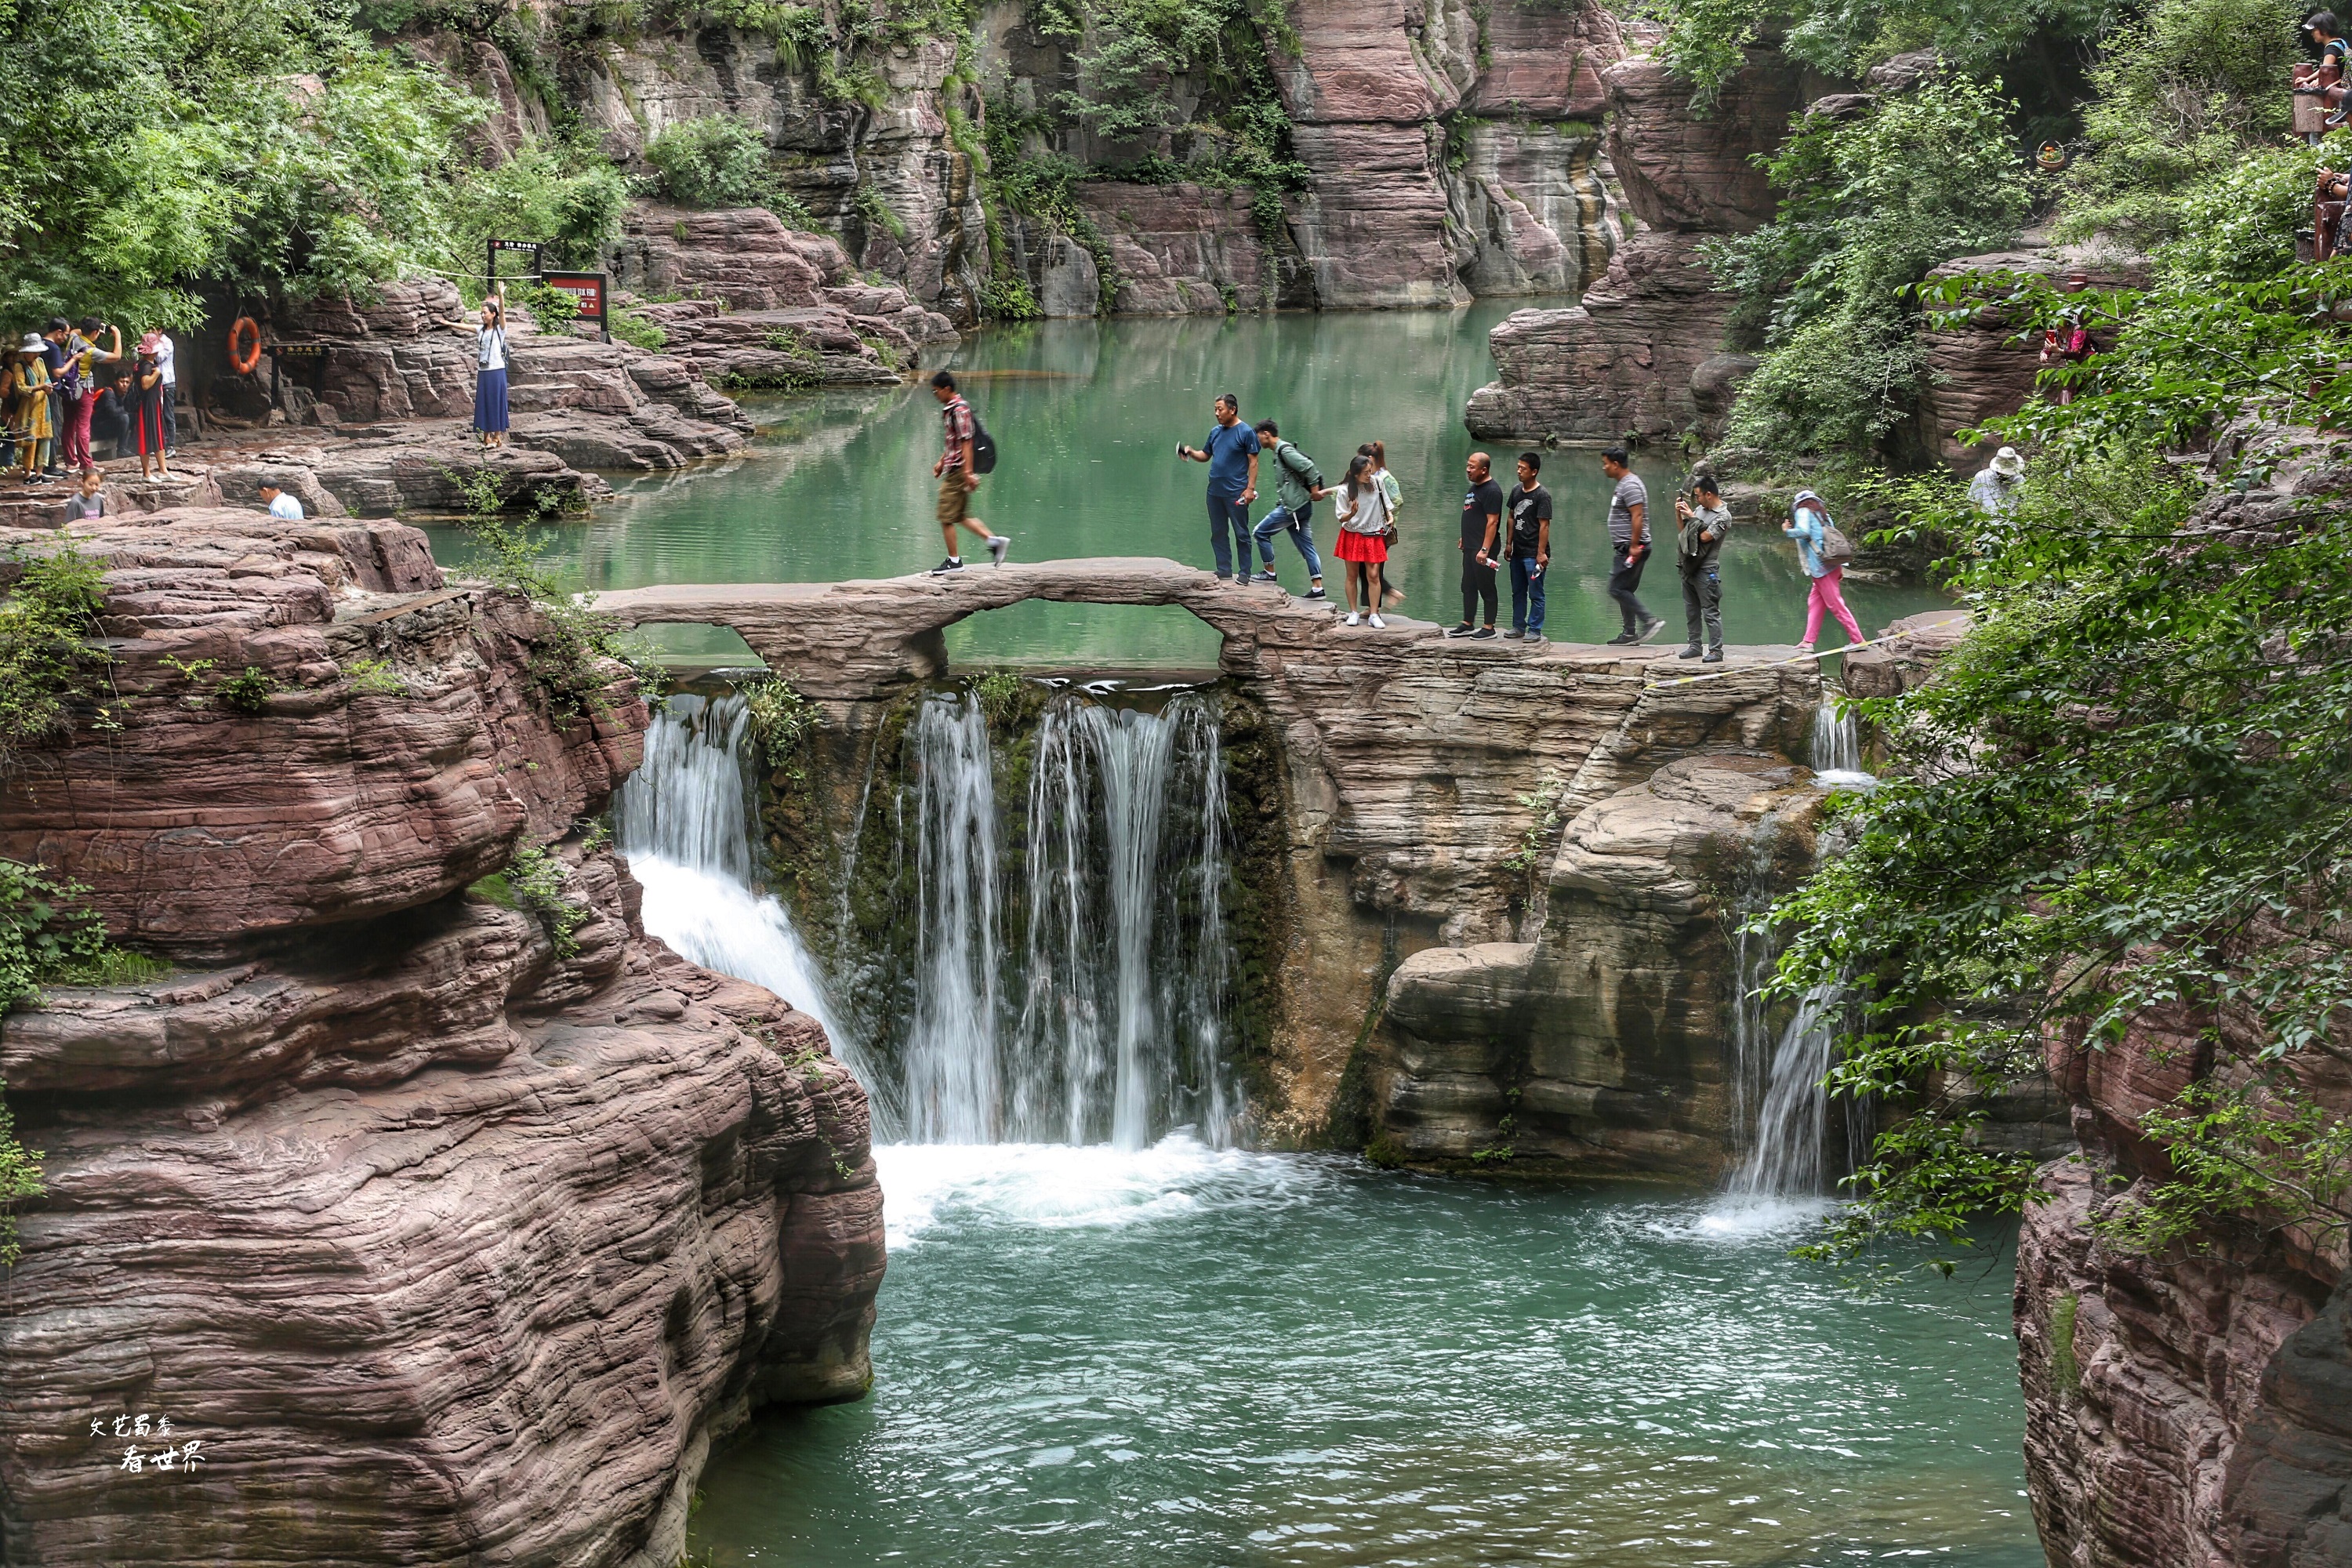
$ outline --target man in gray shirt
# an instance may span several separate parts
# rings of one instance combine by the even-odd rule
[[[1663,619],[1650,614],[1636,595],[1650,546],[1647,527],[1645,485],[1631,472],[1629,454],[1623,447],[1611,447],[1601,454],[1603,472],[1615,485],[1607,523],[1612,542],[1613,563],[1607,591],[1617,603],[1624,619],[1624,631],[1608,641],[1610,646],[1626,646],[1647,642],[1664,625]]]
[[[1720,607],[1721,595],[1718,558],[1730,524],[1728,510],[1722,504],[1716,479],[1709,473],[1695,474],[1689,500],[1676,498],[1675,510],[1679,528],[1678,558],[1689,641],[1679,657],[1720,663],[1724,656]],[[1707,643],[1702,657],[1702,631]]]

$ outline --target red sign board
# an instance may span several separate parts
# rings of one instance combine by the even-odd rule
[[[577,319],[603,328],[606,323],[606,303],[607,275],[603,273],[548,271],[542,274],[541,280],[547,288],[563,292],[572,298],[577,308]]]

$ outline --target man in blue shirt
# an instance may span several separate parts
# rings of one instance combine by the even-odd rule
[[[1247,582],[1250,572],[1252,537],[1248,509],[1255,500],[1260,443],[1255,432],[1241,422],[1236,395],[1225,392],[1215,400],[1214,423],[1202,448],[1179,445],[1179,458],[1210,464],[1207,503],[1217,578]]]

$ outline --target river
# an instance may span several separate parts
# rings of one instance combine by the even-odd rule
[[[1508,307],[1492,301],[1457,311],[1300,313],[1216,319],[1050,321],[988,331],[969,339],[951,362],[1003,454],[974,510],[1013,538],[1013,560],[1154,554],[1208,567],[1204,468],[1175,458],[1176,444],[1204,440],[1217,393],[1235,392],[1248,421],[1273,416],[1338,484],[1358,443],[1381,439],[1405,492],[1395,573],[1408,593],[1402,615],[1450,624],[1459,614],[1457,527],[1470,440],[1460,423],[1468,393],[1494,375],[1485,335]],[[539,531],[567,583],[596,590],[682,582],[831,581],[925,571],[940,558],[931,510],[940,420],[928,388],[890,390],[751,400],[764,431],[745,457],[684,474],[621,482],[622,500],[584,521]],[[1031,603],[973,617],[948,633],[956,661],[1202,669],[1215,664],[1216,636],[1183,610]],[[1557,511],[1547,631],[1555,640],[1598,643],[1619,631],[1619,614],[1606,595],[1608,486],[1593,452],[1562,449],[1543,454]],[[1801,634],[1806,587],[1790,544],[1771,526],[1737,529],[1723,555],[1725,636],[1733,643],[1791,643]],[[1948,601],[1918,586],[1852,583],[1846,595],[1865,629]],[[1672,645],[1685,630],[1675,574],[1664,560],[1654,563],[1643,593]],[[668,653],[740,661],[745,652],[731,633],[674,627],[659,638]],[[1654,453],[1636,459],[1667,525],[1678,472]],[[1291,592],[1307,587],[1301,559],[1286,539],[1276,540],[1276,568]],[[462,531],[435,528],[435,551],[446,564],[472,558]],[[1337,528],[1330,502],[1317,508],[1315,540],[1328,557]],[[1509,489],[1514,451],[1496,451],[1497,482]],[[1338,564],[1326,563],[1333,599],[1341,594]]]

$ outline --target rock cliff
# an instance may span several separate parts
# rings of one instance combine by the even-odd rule
[[[1773,199],[1751,157],[1776,147],[1804,98],[1804,76],[1769,50],[1750,48],[1746,66],[1727,79],[1711,116],[1699,120],[1688,109],[1689,89],[1652,58],[1628,58],[1606,69],[1608,153],[1629,207],[1641,223],[1577,307],[1517,311],[1489,334],[1499,378],[1472,395],[1465,416],[1471,433],[1484,438],[1657,439],[1680,434],[1727,410],[1729,390],[1752,362],[1723,350],[1732,299],[1716,290],[1696,248],[1710,234],[1748,232],[1771,216]]]
[[[177,510],[68,536],[104,565],[110,722],[27,750],[0,789],[0,853],[79,877],[113,933],[170,961],[158,977],[108,988],[60,988],[0,1021],[0,1066],[25,1143],[44,1151],[47,1193],[20,1209],[24,1255],[0,1310],[0,1369],[11,1415],[0,1436],[0,1558],[22,1562],[669,1564],[680,1551],[692,1487],[710,1444],[762,1403],[856,1397],[883,1251],[864,1099],[813,1021],[763,991],[693,968],[641,933],[628,871],[582,826],[637,760],[645,710],[617,667],[565,702],[536,659],[556,634],[525,604],[443,581],[415,531],[392,523],[280,523],[248,513]],[[58,535],[9,534],[0,549],[54,549]]]
[[[992,292],[1017,281],[1046,314],[1219,312],[1230,308],[1446,305],[1477,294],[1578,293],[1601,271],[1614,241],[1597,126],[1606,101],[1600,74],[1623,53],[1617,24],[1602,6],[1538,0],[1295,0],[1284,23],[1226,29],[1209,56],[1157,64],[1137,90],[1165,91],[1171,114],[1155,125],[1106,131],[1098,53],[1135,22],[1087,4],[1057,10],[989,3],[968,30],[951,7],[810,6],[824,38],[804,37],[761,9],[596,7],[530,0],[504,25],[505,8],[430,13],[400,34],[497,102],[487,145],[507,147],[561,111],[625,165],[642,172],[645,145],[669,125],[723,113],[763,132],[783,191],[844,243],[850,266],[902,288],[913,304],[965,325],[986,311]],[[1213,125],[1243,103],[1287,117],[1285,154],[1302,173],[1279,178],[1229,162],[1231,137]],[[1007,195],[1015,164],[1067,159],[1076,172],[1067,205]],[[992,114],[1018,119],[1017,152],[996,169],[981,147]],[[618,276],[635,278],[645,237],[635,226],[613,258]],[[555,83],[561,103],[541,101],[541,82]]]

